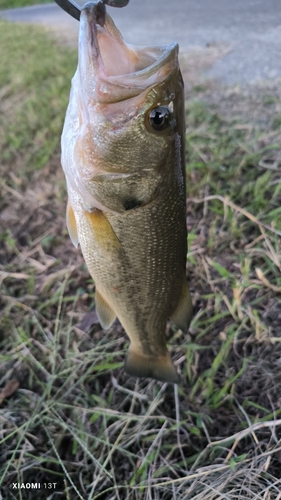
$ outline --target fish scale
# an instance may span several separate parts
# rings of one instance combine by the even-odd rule
[[[104,245],[100,245],[82,213],[79,219],[79,238],[85,260],[98,288],[113,308],[124,327],[133,338],[137,332],[141,330],[143,341],[148,345],[152,344],[149,355],[159,349],[157,339],[159,335],[159,318],[164,318],[164,329],[168,318],[172,314],[180,298],[185,267],[182,248],[183,239],[186,234],[183,226],[179,227],[178,217],[172,217],[170,204],[159,197],[156,203],[151,206],[141,207],[121,216],[108,213],[106,217],[113,231],[120,242],[130,242],[125,246],[117,247],[115,253],[111,247],[107,253]],[[165,336],[162,336],[160,344],[164,354],[164,344]],[[175,203],[174,211],[175,215],[179,207]],[[171,242],[171,231],[175,236]],[[156,207],[157,211],[153,213],[152,209]],[[125,324],[131,325],[126,328]]]

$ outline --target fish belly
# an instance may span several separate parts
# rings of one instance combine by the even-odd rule
[[[144,207],[137,207],[117,215],[112,213],[95,210],[86,213],[79,201],[73,205],[82,252],[91,275],[95,282],[97,291],[121,322],[131,341],[130,352],[148,359],[160,358],[161,363],[171,364],[165,341],[166,322],[171,317],[179,302],[185,277],[186,232],[185,219],[185,201],[180,198],[179,193],[172,189]],[[164,379],[161,373],[157,378]]]

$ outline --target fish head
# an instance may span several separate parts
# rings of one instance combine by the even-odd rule
[[[184,134],[184,103],[183,82],[178,63],[178,44],[150,47],[138,47],[126,43],[110,16],[106,12],[102,2],[89,2],[81,9],[78,58],[78,67],[73,79],[69,105],[62,137],[62,162],[68,182],[72,184],[84,200],[86,207],[108,208],[99,203],[95,190],[97,179],[117,183],[134,176],[145,176],[155,181],[151,184],[153,191],[163,175],[169,177],[169,158],[176,158],[179,174],[183,178]],[[149,187],[146,183],[144,190],[149,191]],[[148,192],[144,196],[149,199]]]

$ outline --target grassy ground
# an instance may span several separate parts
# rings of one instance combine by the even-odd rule
[[[128,340],[118,323],[106,334],[100,327],[91,311],[94,305],[94,287],[80,254],[71,244],[65,226],[66,189],[59,159],[59,138],[67,104],[70,79],[75,69],[75,54],[56,46],[38,30],[0,22],[0,45],[5,47],[0,73],[0,114],[6,118],[0,129],[0,250],[1,310],[0,327],[1,343],[0,366],[0,474],[3,499],[36,499],[39,491],[12,489],[12,482],[56,483],[54,490],[40,489],[40,499],[167,500],[280,499],[281,464],[281,277],[280,273],[281,195],[281,91],[273,86],[245,90],[233,89],[219,92],[210,86],[190,89],[187,98],[187,219],[189,234],[188,274],[195,312],[189,335],[184,335],[169,324],[172,356],[182,375],[183,383],[176,389],[166,384],[129,378],[122,368]]]
[[[8,9],[22,7],[33,5],[35,5],[45,3],[51,3],[52,0],[0,0],[0,9]]]

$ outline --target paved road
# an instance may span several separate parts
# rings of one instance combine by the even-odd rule
[[[207,60],[210,55],[211,68],[207,69],[205,64],[205,77],[217,78],[223,83],[229,84],[242,83],[252,83],[260,80],[281,78],[281,0],[130,0],[129,5],[122,9],[107,8],[126,40],[131,43],[144,45],[168,43],[172,41],[178,41],[182,52],[204,53]],[[71,40],[77,40],[78,23],[60,9],[55,3],[0,12],[7,20],[44,24],[67,33]],[[207,51],[211,48],[218,47],[218,51]],[[75,0],[82,6],[83,1]]]

